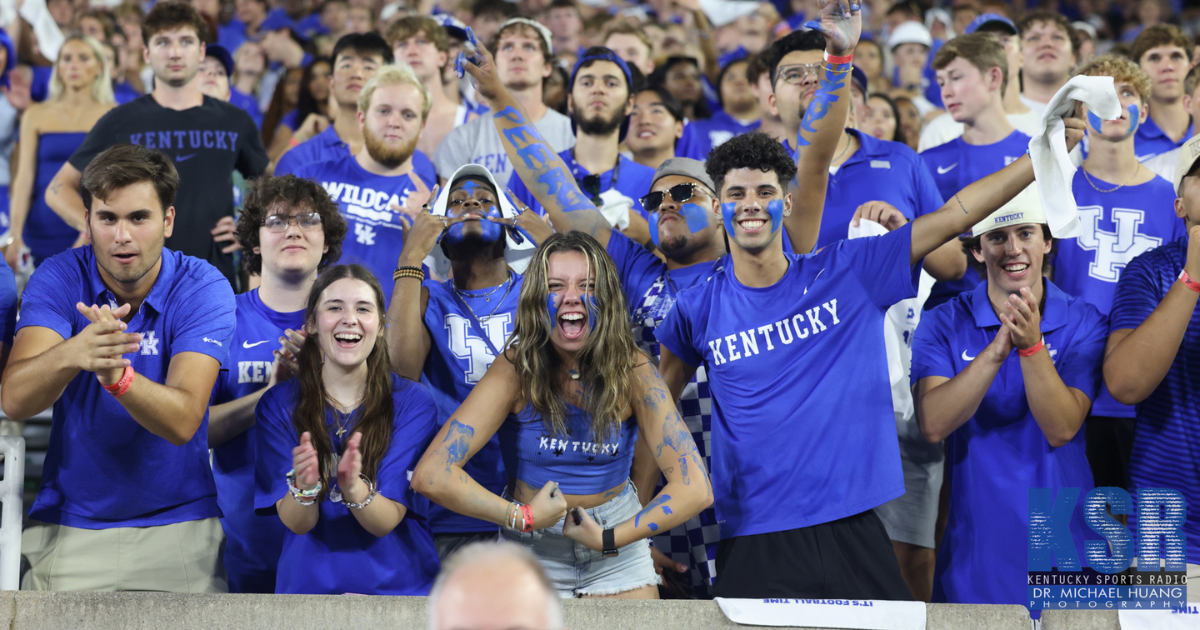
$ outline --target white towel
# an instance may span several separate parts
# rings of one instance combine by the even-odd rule
[[[1033,136],[1029,144],[1031,159],[1042,202],[1052,235],[1056,238],[1070,238],[1079,236],[1081,232],[1076,202],[1072,190],[1072,182],[1077,169],[1067,152],[1064,134],[1065,127],[1062,118],[1073,115],[1076,101],[1083,102],[1089,110],[1104,120],[1118,119],[1122,112],[1112,77],[1076,76],[1060,89],[1048,103],[1041,119],[1041,131]]]
[[[65,37],[49,13],[45,0],[26,0],[19,10],[19,14],[32,26],[39,50],[43,56],[50,60],[56,60],[60,48],[65,42]]]

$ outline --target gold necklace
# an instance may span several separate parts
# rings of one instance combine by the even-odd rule
[[[1125,182],[1114,187],[1108,190],[1103,190],[1095,185],[1086,169],[1086,165],[1081,167],[1086,179],[1091,187],[1098,192],[1103,193],[1111,193],[1127,185],[1135,178],[1141,167],[1140,162],[1136,164],[1135,169],[1129,178]]]
[[[845,148],[831,161],[831,165],[838,162],[838,160],[842,158],[850,148],[854,141],[853,137],[849,134],[845,134],[847,139],[847,143]],[[839,162],[838,166],[842,165]]]

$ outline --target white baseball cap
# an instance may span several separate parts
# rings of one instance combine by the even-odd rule
[[[889,49],[894,49],[898,46],[903,44],[912,43],[921,44],[927,47],[932,48],[933,41],[928,29],[923,24],[913,21],[908,21],[901,24],[892,31],[888,44]]]
[[[1177,196],[1182,194],[1181,188],[1182,180],[1192,171],[1200,156],[1200,136],[1194,136],[1179,148],[1173,182]]]
[[[972,230],[972,236],[977,237],[996,229],[1014,225],[1034,223],[1039,224],[1048,224],[1038,191],[1038,187],[1035,182],[1022,191],[983,221],[975,225]]]
[[[463,178],[469,177],[488,181],[496,192],[500,210],[503,217],[507,219],[516,217],[520,213],[509,199],[504,188],[498,185],[494,177],[486,167],[476,164],[468,164],[458,168],[442,188],[430,211],[434,216],[446,216],[450,190],[454,183]],[[504,255],[507,263],[517,273],[524,272],[536,248],[536,244],[526,237],[521,243],[517,243],[506,229],[505,234],[506,246]],[[450,277],[450,262],[445,256],[440,247],[434,247],[430,255],[425,261],[441,278]]]

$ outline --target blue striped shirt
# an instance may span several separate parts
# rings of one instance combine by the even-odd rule
[[[1187,538],[1187,558],[1189,563],[1200,563],[1200,512],[1194,508],[1200,504],[1200,469],[1196,464],[1200,448],[1200,430],[1195,423],[1200,414],[1200,383],[1193,379],[1200,374],[1200,307],[1193,314],[1179,350],[1168,373],[1152,394],[1136,406],[1137,425],[1130,464],[1131,494],[1138,488],[1173,488],[1180,491],[1190,507],[1184,527]],[[1177,279],[1185,264],[1187,249],[1187,237],[1182,237],[1135,258],[1126,268],[1117,285],[1111,312],[1110,330],[1133,329],[1141,325],[1160,303]],[[1131,514],[1130,525],[1136,527],[1136,518]]]

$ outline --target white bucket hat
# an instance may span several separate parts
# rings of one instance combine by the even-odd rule
[[[1048,224],[1038,191],[1037,183],[1033,183],[983,221],[975,225],[972,230],[972,236],[978,237],[990,231],[1012,225],[1027,224],[1031,223],[1042,224]]]
[[[446,216],[450,190],[455,182],[466,177],[478,178],[488,181],[496,192],[501,215],[506,219],[516,218],[520,213],[509,198],[504,188],[500,186],[487,168],[477,164],[468,164],[457,169],[441,190],[431,209],[433,216]],[[537,246],[527,236],[519,243],[514,240],[510,230],[504,229],[506,242],[505,259],[508,265],[517,273],[524,273]],[[451,265],[440,247],[435,247],[425,262],[439,277],[446,278],[450,276]]]

